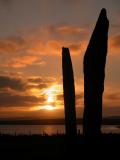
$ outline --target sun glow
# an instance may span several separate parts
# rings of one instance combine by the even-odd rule
[[[40,90],[36,88],[32,88],[34,89],[31,89],[31,94],[37,96],[35,97],[39,97],[41,94],[40,95]]]
[[[51,111],[55,110],[59,108],[59,105],[57,99],[57,95],[61,93],[61,85],[55,84],[45,90],[44,93],[46,96],[46,100],[47,98],[46,102],[47,104],[43,107],[42,108],[42,109],[51,110]]]
[[[61,85],[55,84],[53,84],[53,85],[43,91],[42,94],[44,95],[46,100],[44,105],[40,106],[32,107],[32,110],[44,110],[53,111],[60,108],[60,106],[59,102],[57,98],[58,95],[61,94]],[[35,89],[34,91],[36,91]]]
[[[54,102],[55,101],[55,97],[52,95],[48,95],[47,102],[50,103]]]
[[[42,109],[48,110],[52,111],[50,110],[55,110],[55,107],[54,107],[50,105],[45,105],[47,106],[43,106]]]

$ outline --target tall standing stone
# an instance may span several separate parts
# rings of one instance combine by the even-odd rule
[[[101,131],[102,115],[102,97],[104,89],[105,68],[107,51],[108,31],[109,26],[109,22],[106,15],[106,10],[104,9],[102,9],[97,22],[94,30],[92,35],[88,46],[84,57],[84,106],[83,125],[83,131],[84,135],[100,135]]]
[[[75,102],[75,92],[74,81],[74,77],[72,65],[71,59],[70,55],[69,50],[68,48],[62,48],[62,63],[63,79],[63,85],[64,99],[65,119],[65,123],[66,135],[73,136],[77,135],[76,119]]]

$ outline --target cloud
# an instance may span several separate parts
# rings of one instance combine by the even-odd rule
[[[84,93],[80,92],[82,93],[76,93],[75,100],[76,98],[76,107],[83,107]],[[59,102],[63,107],[64,103],[64,99],[63,94],[59,94],[58,96],[57,94],[57,101],[59,101]]]
[[[59,26],[47,26],[43,28],[41,27],[35,30],[34,29],[27,32],[18,33],[18,35],[14,36],[10,36],[3,39],[0,39],[0,66],[2,67],[23,68],[24,68],[30,65],[42,65],[42,66],[46,64],[46,62],[42,60],[42,56],[51,55],[60,56],[61,54],[61,48],[64,46],[70,48],[71,52],[71,54],[75,55],[79,55],[85,48],[85,41],[79,39],[84,36],[85,36],[87,32],[87,31],[86,27],[85,29],[75,26],[67,25],[61,25]]]
[[[36,105],[40,105],[40,104],[45,102],[45,98],[43,96],[38,98],[39,97],[31,96],[27,96],[17,95],[13,95],[8,93],[2,92],[0,92],[0,107],[32,107]]]
[[[45,62],[41,60],[38,54],[29,53],[29,49],[31,48],[35,48],[35,42],[32,41],[27,39],[27,37],[24,38],[19,36],[13,36],[5,39],[1,39],[0,42],[0,51],[1,61],[0,66],[3,67],[4,67],[21,68],[26,67],[35,63],[35,65],[45,65]],[[3,62],[2,58],[3,60],[4,58],[4,64]],[[33,51],[36,52],[36,50]]]
[[[120,34],[117,35],[111,38],[111,45],[114,47],[120,48]]]
[[[42,65],[40,66],[46,65],[46,62],[42,60],[42,58],[41,56],[51,55],[60,56],[62,51],[62,46],[70,48],[71,54],[76,56],[78,55],[85,50],[85,46],[86,46],[85,42],[77,41],[79,42],[71,41],[66,41],[54,40],[50,40],[44,43],[42,43],[39,41],[37,42],[31,47],[24,51],[24,54],[20,54],[21,51],[16,52],[16,54],[10,55],[4,55],[1,59],[0,66],[3,67],[21,68],[26,67],[30,65]],[[2,60],[2,59],[4,59],[4,64]]]
[[[46,51],[49,52],[49,50],[51,50],[51,54],[58,55],[58,56],[61,55],[61,49],[63,46],[66,47],[70,48],[72,54],[74,55],[78,55],[81,50],[81,46],[80,42],[68,41],[60,41],[52,40],[48,42],[47,45]]]
[[[111,101],[120,101],[120,92],[114,92],[112,93],[107,93],[105,96],[105,98]]]
[[[0,76],[0,107],[29,107],[44,106],[46,101],[46,96],[44,92],[43,94],[43,91],[49,88],[53,82],[52,80],[51,82],[51,78],[44,78],[44,79],[41,77],[24,77],[18,78],[14,76],[15,77],[9,76]],[[6,109],[7,111],[7,108]]]
[[[67,26],[62,26],[58,27],[56,31],[60,34],[67,36],[65,35],[69,36],[67,35],[72,36],[70,35],[74,36],[72,35],[77,36],[85,36],[87,33],[88,32],[86,28],[82,28],[74,26],[69,26],[65,25]]]
[[[48,77],[44,78],[40,77],[27,77],[29,78],[25,77],[23,78],[21,75],[19,78],[17,72],[15,76],[15,73],[13,76],[9,75],[0,75],[0,88],[3,92],[3,90],[7,92],[8,93],[13,93],[13,90],[17,92],[14,92],[18,94],[18,95],[23,92],[24,93],[28,93],[26,94],[30,93],[31,95],[31,90],[35,89],[39,90],[39,91],[47,88],[54,82],[56,81]]]
[[[42,27],[35,30],[37,31],[32,31],[32,35],[29,35],[29,32],[31,33],[31,31],[30,31],[26,34],[28,34],[30,39],[34,39],[34,45],[31,45],[34,47],[30,47],[28,50],[28,52],[33,53],[37,53],[40,55],[57,55],[57,56],[61,55],[61,48],[64,46],[69,47],[71,50],[71,54],[75,55],[79,55],[80,52],[82,52],[86,42],[85,38],[88,33],[88,28],[84,27],[86,28],[76,26],[68,25],[63,25],[59,26],[47,26],[43,28]],[[42,38],[39,38],[40,37]]]
[[[28,81],[34,83],[38,83],[43,82],[43,81],[42,77],[32,77],[28,79]]]
[[[26,49],[27,49],[28,46],[26,45],[28,45],[26,41],[25,41],[23,37],[19,36],[10,36],[12,37],[8,37],[4,39],[0,39],[0,55],[3,54],[9,53],[10,54],[15,54],[13,53],[21,52],[21,53]]]
[[[52,77],[44,77],[44,78],[39,76],[37,77],[31,77],[27,79],[27,80],[31,87],[33,86],[35,88],[40,88],[38,89],[43,88],[41,89],[46,88],[50,85],[52,85],[50,84],[57,81]]]
[[[9,60],[6,60],[4,65],[3,63],[1,66],[5,67],[20,68],[26,67],[36,62],[37,60],[38,62],[38,56],[34,55],[24,55],[20,56],[14,57]]]
[[[22,34],[26,35],[30,38],[34,38],[32,37],[39,39],[45,40],[49,40],[53,39],[56,40],[60,40],[67,39],[68,41],[68,35],[71,40],[73,38],[74,40],[80,38],[78,39],[84,38],[88,35],[89,31],[89,28],[85,26],[79,26],[71,25],[63,24],[61,25],[52,25],[44,26],[28,30],[21,30]]]
[[[59,101],[63,101],[64,97],[63,98],[63,94],[59,94],[58,96],[57,94],[57,100]]]
[[[50,25],[48,26],[40,27],[28,30],[19,31],[16,35],[0,39],[0,66],[2,67],[23,68],[27,67],[31,65],[42,65],[40,66],[46,65],[46,61],[42,61],[42,57],[48,55],[60,56],[61,54],[61,48],[64,46],[70,48],[71,54],[74,55],[78,55],[84,51],[86,46],[86,40],[81,40],[84,39],[88,33],[88,28],[84,28],[79,26],[67,25]]]
[[[120,93],[119,88],[120,88],[119,84],[115,85],[117,84],[107,84],[105,88],[106,88],[104,94],[103,98],[104,106],[111,107],[116,107],[120,106]]]
[[[112,54],[119,54],[120,52],[120,34],[118,34],[116,35],[111,37],[109,41],[109,45],[110,51]]]
[[[8,77],[6,76],[0,76],[0,89],[8,88],[18,91],[25,91],[26,89],[26,85],[21,79]]]
[[[33,89],[38,89],[40,93],[40,90],[46,89],[48,87],[47,83],[40,83],[38,84],[32,84],[30,85],[29,83],[28,88],[32,90]]]

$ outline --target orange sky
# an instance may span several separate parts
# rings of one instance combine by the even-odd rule
[[[106,74],[104,98],[103,116],[120,115],[120,73],[119,75],[120,61],[120,5],[118,0],[113,1],[111,0],[102,1],[96,0],[92,0],[93,2],[85,0],[77,0],[73,1],[63,0],[65,1],[52,0],[51,4],[49,0],[26,0],[22,3],[18,0],[12,0],[4,1],[0,0],[0,19],[1,23],[0,32],[0,118],[18,117],[22,117],[26,118],[30,117],[37,118],[57,118],[64,117],[63,103],[62,82],[61,59],[61,49],[63,46],[71,48],[70,49],[74,69],[76,93],[76,99],[77,117],[82,117],[83,107],[83,58],[85,51],[99,14],[102,7],[106,7],[108,18],[110,22],[108,50],[106,69]]]

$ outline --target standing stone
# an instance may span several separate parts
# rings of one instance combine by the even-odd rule
[[[75,102],[75,93],[74,80],[74,76],[73,71],[72,64],[70,56],[69,49],[67,48],[62,48],[62,62],[63,78],[63,85],[64,99],[65,115],[65,123],[66,135],[73,136],[77,135],[76,120]]]
[[[84,57],[84,106],[83,125],[83,131],[84,135],[100,135],[101,133],[102,113],[102,97],[104,89],[105,68],[105,67],[107,51],[108,31],[109,26],[109,22],[106,15],[106,10],[104,9],[102,9],[97,22],[91,38]]]

